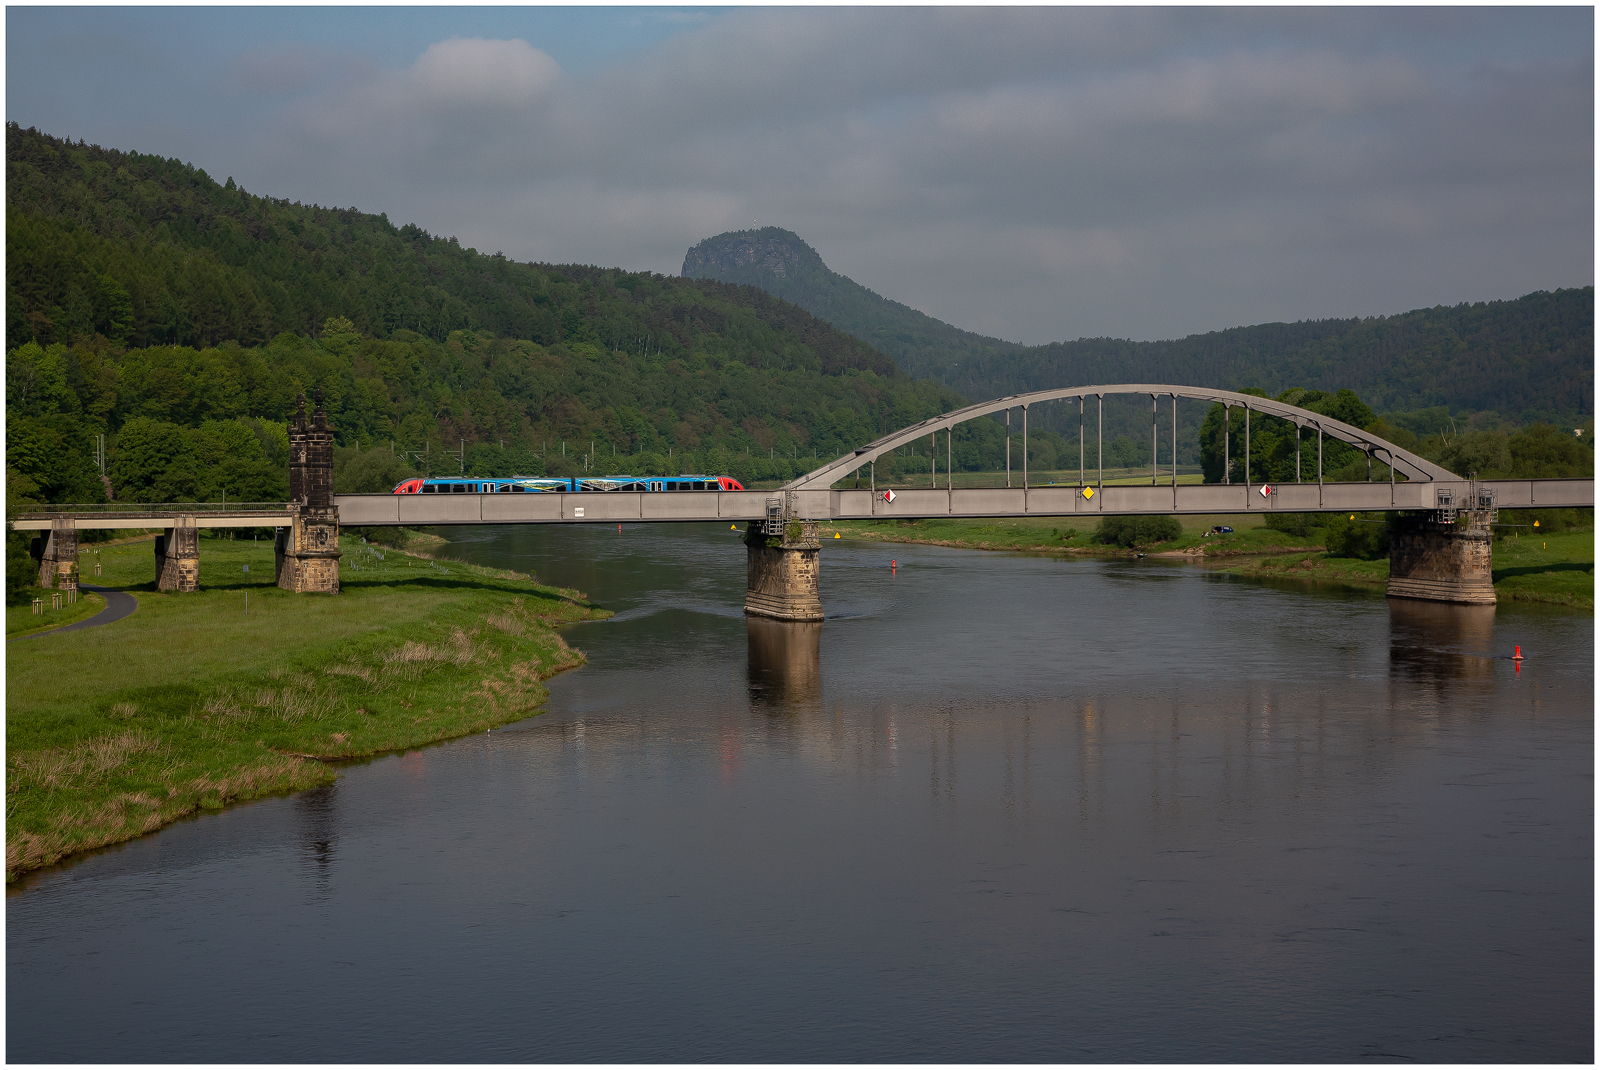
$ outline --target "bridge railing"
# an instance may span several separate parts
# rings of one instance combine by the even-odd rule
[[[114,502],[71,504],[39,503],[17,503],[8,507],[8,515],[14,518],[23,516],[44,517],[55,515],[81,517],[108,517],[155,514],[168,515],[189,515],[257,513],[281,513],[289,507],[289,502],[196,502],[156,503]]]

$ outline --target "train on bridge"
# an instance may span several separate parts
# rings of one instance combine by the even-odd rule
[[[724,491],[741,491],[745,489],[737,480],[727,476],[682,474],[677,476],[637,476],[623,475],[563,478],[549,477],[497,477],[415,478],[402,481],[393,490],[394,494],[453,494],[621,492]]]

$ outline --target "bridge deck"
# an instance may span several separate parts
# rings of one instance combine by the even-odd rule
[[[1088,500],[1074,486],[895,490],[892,503],[866,489],[792,491],[793,515],[816,520],[1099,516],[1125,514],[1189,514],[1433,510],[1441,487],[1452,490],[1457,501],[1465,500],[1469,483],[1433,482],[1291,484],[1275,487],[1268,497],[1245,485],[1106,486]],[[335,498],[343,526],[429,526],[486,524],[747,521],[765,518],[768,498],[783,498],[784,491],[615,492],[470,495],[342,495]],[[291,521],[287,510],[220,510],[178,505],[145,510],[36,512],[11,519],[15,530],[49,530],[52,517],[71,517],[77,529],[168,528],[186,517],[201,528],[286,526]],[[1478,487],[1495,489],[1499,508],[1594,507],[1593,479],[1481,480]]]

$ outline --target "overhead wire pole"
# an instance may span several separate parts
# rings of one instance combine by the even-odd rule
[[[1178,398],[1176,392],[1172,396],[1172,433],[1171,437],[1172,459],[1172,485],[1176,488],[1178,481],[1177,414],[1177,404]]]
[[[1080,405],[1080,475],[1079,488],[1082,489],[1084,485],[1084,398],[1081,394],[1079,397]]]
[[[1324,483],[1323,470],[1323,437],[1320,423],[1317,430],[1317,471],[1319,491],[1319,508],[1324,507],[1323,490]]]
[[[953,491],[952,472],[953,474],[953,426],[947,429],[947,490]]]
[[[1152,394],[1152,486],[1158,486],[1158,436],[1157,432],[1158,418],[1158,394]]]
[[[1028,405],[1022,405],[1023,413],[1023,435],[1024,439],[1023,450],[1024,483],[1023,488],[1027,492],[1029,479],[1028,473],[1029,459],[1028,434]],[[1026,495],[1025,497],[1025,511],[1026,509]]]
[[[1231,485],[1231,465],[1230,450],[1231,428],[1231,414],[1229,405],[1224,401],[1223,437],[1224,441],[1224,485]]]
[[[1245,401],[1245,509],[1250,509],[1250,401]]]
[[[1006,469],[1006,486],[1009,490],[1011,486],[1011,436],[1010,432],[1011,422],[1011,410],[1008,406],[1006,410],[1006,442],[1005,447]]]
[[[1302,483],[1301,462],[1301,436],[1303,429],[1299,422],[1295,422],[1296,430],[1296,484]]]

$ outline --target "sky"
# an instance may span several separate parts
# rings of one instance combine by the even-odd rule
[[[1376,315],[1594,283],[1594,17],[1592,8],[394,8],[10,7],[6,9],[6,119],[59,136],[180,159],[259,194],[378,213],[516,260],[594,264],[677,275],[690,245],[727,230],[776,225],[799,233],[832,268],[886,296],[965,329],[1027,344],[1107,335],[1148,341],[1261,322]]]

